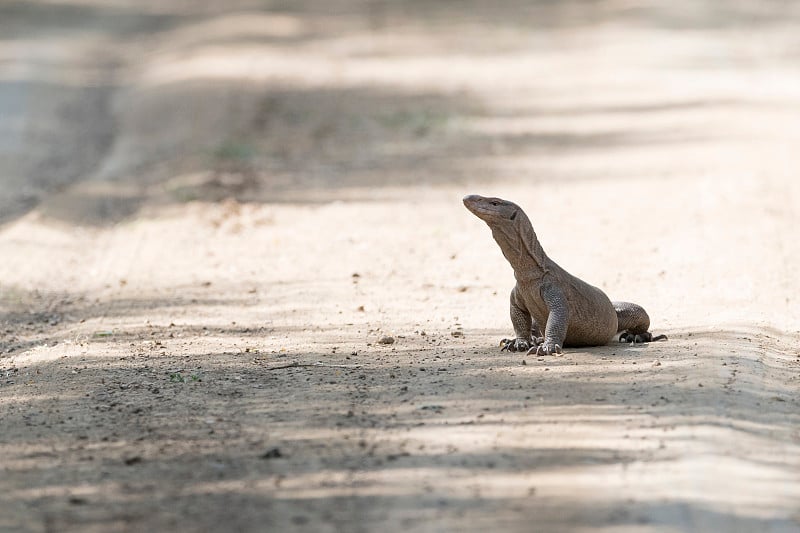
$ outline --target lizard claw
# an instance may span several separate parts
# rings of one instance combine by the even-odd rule
[[[562,354],[562,349],[559,344],[549,343],[543,343],[539,345],[532,347],[526,354],[545,355],[555,355]]]
[[[521,338],[517,338],[515,339],[502,339],[500,342],[501,351],[517,352],[521,352],[526,351],[531,347],[531,343],[525,339]]]
[[[636,344],[663,340],[667,340],[666,335],[662,335],[654,336],[649,332],[645,332],[640,334],[636,334],[625,332],[620,335],[619,342],[626,343],[631,343]]]

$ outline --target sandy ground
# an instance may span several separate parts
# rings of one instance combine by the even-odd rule
[[[32,1],[0,3],[0,417],[0,530],[12,532],[175,531],[800,531],[800,280],[798,148],[800,144],[800,12],[789,3],[653,2],[413,2],[233,2],[224,8],[205,2]],[[612,296],[644,305],[666,342],[567,350],[562,358],[499,353],[497,342],[511,333],[507,304],[514,278],[485,226],[460,204],[465,193],[505,196],[524,206],[551,258]]]

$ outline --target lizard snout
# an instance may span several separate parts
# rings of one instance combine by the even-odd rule
[[[476,205],[479,201],[483,199],[483,197],[478,195],[468,195],[463,198],[463,202],[466,207],[471,208]]]

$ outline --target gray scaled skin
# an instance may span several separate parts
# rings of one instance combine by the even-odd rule
[[[563,347],[605,346],[619,333],[621,342],[645,342],[666,339],[664,335],[655,337],[649,332],[650,318],[641,306],[626,302],[611,302],[603,291],[570,274],[547,256],[541,246],[528,217],[518,205],[502,199],[470,195],[463,199],[464,205],[491,228],[493,236],[514,271],[516,282],[510,298],[510,314],[516,338],[501,340],[502,350],[548,355],[561,353]]]

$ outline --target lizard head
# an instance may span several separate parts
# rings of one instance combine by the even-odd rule
[[[468,195],[463,198],[463,202],[466,208],[478,217],[486,222],[491,227],[496,227],[502,225],[514,225],[519,214],[523,213],[520,207],[512,202],[493,197],[484,197],[477,195]]]
[[[485,222],[490,227],[493,237],[500,247],[503,254],[511,264],[516,273],[523,272],[530,274],[532,268],[538,272],[547,272],[546,257],[528,217],[518,205],[512,202],[498,198],[470,195],[463,198],[463,202],[467,209]]]

